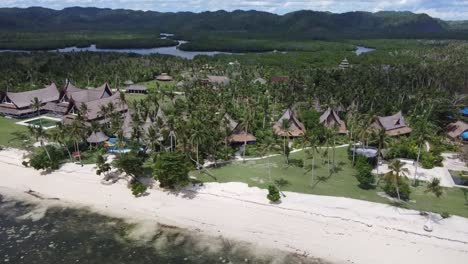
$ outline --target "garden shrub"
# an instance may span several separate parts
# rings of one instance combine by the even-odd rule
[[[450,217],[451,215],[447,212],[443,212],[440,214],[443,219],[446,219]]]
[[[407,182],[407,181],[401,178],[398,181],[398,185],[399,189],[400,199],[406,201],[410,199],[411,189],[410,191],[410,186]],[[390,196],[394,198],[398,198],[397,191],[397,189],[395,185],[392,181],[388,180],[387,180],[384,185],[383,190]]]
[[[268,194],[267,196],[268,200],[273,201],[271,202],[276,202],[280,201],[280,195],[279,191],[277,187],[273,185],[269,185],[268,188]]]
[[[431,152],[427,153],[426,151],[426,153],[422,153],[422,154],[420,158],[422,167],[426,169],[431,169],[437,166],[442,166],[443,157],[439,154],[440,155],[437,155]]]
[[[359,186],[363,189],[370,189],[374,187],[373,185],[375,181],[375,177],[372,173],[372,167],[368,162],[366,158],[360,155],[357,156],[356,164],[356,168],[357,172],[356,177],[359,182]]]
[[[44,148],[40,148],[30,159],[29,164],[30,166],[37,170],[45,170],[49,169],[51,170],[55,170],[59,169],[60,163],[68,157],[64,150],[53,146],[48,145],[50,146],[46,146],[48,153],[49,151],[50,160]]]
[[[301,168],[305,167],[304,166],[304,161],[301,159],[289,159],[289,165]]]
[[[131,188],[132,194],[136,197],[137,197],[145,193],[147,189],[147,187],[145,185],[138,181],[136,181],[131,184]]]

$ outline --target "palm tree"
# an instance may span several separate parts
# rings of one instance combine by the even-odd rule
[[[399,183],[401,180],[400,176],[401,177],[406,177],[410,171],[406,168],[404,168],[404,164],[400,160],[396,159],[389,166],[390,172],[385,175],[385,178],[393,183],[396,189],[398,200],[401,200],[399,189]]]
[[[283,152],[286,157],[286,138],[289,138],[290,134],[290,131],[289,120],[283,119],[281,124],[281,128],[283,132]]]
[[[387,134],[385,129],[383,128],[373,132],[375,133],[373,134],[378,145],[377,154],[377,175],[379,178],[379,163],[381,154],[383,149],[387,147],[390,142],[390,138]]]
[[[48,135],[44,129],[43,130],[42,126],[38,126],[30,125],[29,127],[28,125],[29,132],[35,137],[36,141],[39,141],[41,146],[44,150],[45,151],[48,158],[51,162],[51,157],[49,153],[47,148],[44,143],[44,139],[48,137]]]
[[[312,185],[315,177],[315,154],[319,152],[318,144],[318,140],[316,135],[309,133],[311,132],[306,132],[306,133],[303,138],[304,142],[305,140],[305,145],[309,147],[309,148],[305,150],[305,155],[306,159],[311,159],[311,163],[310,166],[306,166],[306,173],[311,172],[311,183]]]
[[[204,142],[206,137],[205,133],[201,130],[192,130],[192,134],[191,139],[192,146],[195,145],[196,159],[197,166],[197,170],[201,169],[200,168],[199,155],[199,145],[203,143]]]
[[[53,141],[58,143],[67,151],[70,161],[72,161],[73,160],[69,149],[67,145],[67,140],[69,136],[66,127],[65,127],[62,122],[58,123],[56,128],[52,130],[51,129],[50,137]]]
[[[31,108],[35,110],[37,114],[38,117],[40,115],[41,105],[42,107],[42,102],[36,97],[34,97],[31,101],[31,105],[30,103]]]
[[[427,116],[425,117],[420,119],[414,124],[416,125],[413,134],[416,138],[416,140],[418,144],[418,150],[417,159],[415,165],[415,171],[414,176],[413,185],[416,185],[417,183],[418,176],[417,172],[418,170],[421,153],[422,147],[427,141],[431,139],[434,133],[435,126],[430,122],[427,120]]]
[[[81,158],[81,154],[79,148],[79,143],[83,138],[84,127],[83,126],[81,121],[77,119],[75,119],[71,124],[69,127],[69,131],[72,139],[73,139],[74,143],[75,151],[78,155],[79,159],[81,165],[83,165],[82,159]]]

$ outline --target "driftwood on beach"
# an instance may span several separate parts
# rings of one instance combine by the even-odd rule
[[[33,190],[29,189],[31,190],[25,191],[25,193],[30,195],[41,200],[61,200],[58,198],[46,198],[41,195]]]

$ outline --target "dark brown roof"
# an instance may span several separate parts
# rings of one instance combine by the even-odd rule
[[[127,93],[129,91],[147,91],[147,87],[146,87],[142,85],[131,85],[127,87],[126,89]]]
[[[372,126],[376,128],[384,128],[389,136],[394,136],[408,134],[412,132],[412,129],[408,127],[403,116],[401,111],[391,116],[381,117],[377,117],[373,125]]]
[[[279,120],[274,124],[273,128],[275,132],[276,135],[283,137],[296,137],[303,136],[305,132],[305,126],[300,122],[296,116],[295,112],[291,109],[289,107],[283,114]],[[289,127],[288,131],[283,130],[282,127],[283,120],[287,120]]]

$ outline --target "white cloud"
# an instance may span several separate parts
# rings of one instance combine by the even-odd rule
[[[0,0],[0,7],[18,7],[41,6],[57,9],[61,9],[65,7],[76,6],[119,8],[125,8],[139,10],[172,11],[191,11],[198,12],[208,10],[218,10],[220,9],[229,10],[241,9],[248,10],[252,9],[278,13],[280,14],[302,9],[308,9],[320,11],[330,11],[338,13],[352,11],[370,11],[372,12],[384,10],[411,11],[420,13],[424,12],[436,17],[453,20],[468,19],[468,0],[239,0],[237,1],[227,0],[119,0]]]

